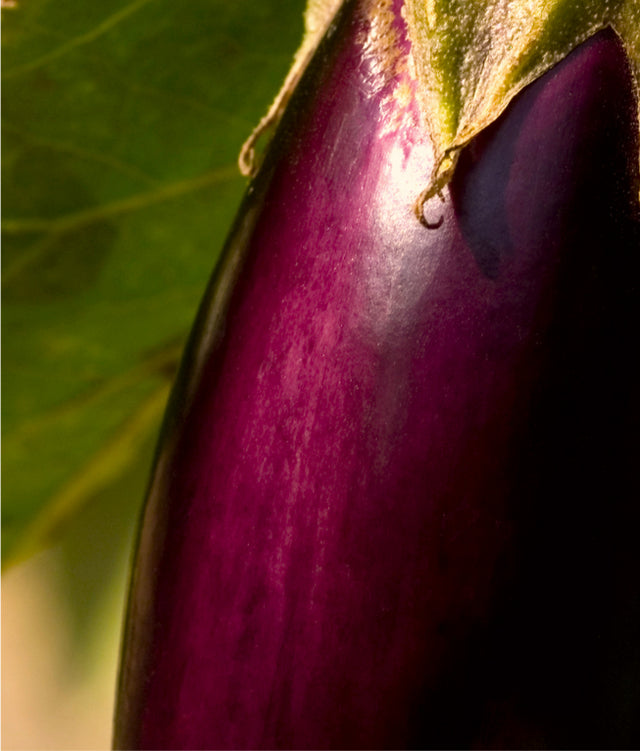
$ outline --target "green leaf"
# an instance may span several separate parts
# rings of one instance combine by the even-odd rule
[[[436,194],[450,178],[461,148],[498,117],[516,94],[562,59],[575,47],[604,26],[611,24],[622,37],[637,72],[640,60],[638,10],[638,0],[510,0],[405,0],[406,19],[412,46],[413,67],[418,83],[418,95],[432,138],[436,154],[436,168],[422,200]]]
[[[102,0],[81,4],[70,0],[22,0],[3,10],[3,457],[3,557],[13,561],[52,539],[95,496],[112,485],[136,462],[149,460],[142,450],[159,424],[168,390],[198,304],[245,186],[236,166],[239,150],[284,77],[302,32],[303,0],[199,0],[178,4],[164,0]],[[128,502],[137,506],[142,500],[137,492]]]

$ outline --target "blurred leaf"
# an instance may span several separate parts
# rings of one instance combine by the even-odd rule
[[[82,678],[91,674],[104,659],[105,649],[114,643],[113,633],[119,633],[122,620],[132,549],[139,509],[130,500],[133,493],[141,499],[148,482],[149,467],[155,446],[155,436],[149,436],[139,453],[140,461],[129,465],[116,481],[90,499],[66,526],[65,532],[52,548],[58,556],[54,580],[70,631],[70,643],[72,650],[67,659],[67,670],[70,676]],[[117,660],[110,660],[111,681],[114,686]]]
[[[3,521],[3,556],[14,559],[48,541],[93,497],[107,489],[135,462],[158,423],[183,342],[244,187],[235,165],[239,148],[277,91],[302,33],[303,0],[195,0],[181,5],[164,0],[99,0],[93,3],[45,0],[21,0],[3,13]],[[137,492],[127,502],[139,505]]]

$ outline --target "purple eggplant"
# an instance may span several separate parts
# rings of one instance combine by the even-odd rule
[[[637,127],[631,75],[622,46],[612,30],[600,31],[517,97],[500,118],[464,149],[451,184],[425,205],[421,223],[413,210],[433,166],[431,142],[418,113],[401,17],[395,17],[395,54],[380,58],[363,4],[347,3],[339,13],[292,97],[259,173],[251,183],[200,311],[167,414],[144,514],[133,571],[115,719],[115,746],[128,749],[550,747],[632,745],[638,733],[638,483],[632,467],[638,447],[638,371],[633,355],[640,319]]]

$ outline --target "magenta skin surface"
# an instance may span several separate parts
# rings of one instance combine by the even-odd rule
[[[251,186],[200,314],[167,419],[141,528],[127,620],[115,725],[115,747],[152,749],[496,747],[625,745],[635,738],[633,691],[630,708],[617,702],[628,683],[632,628],[626,619],[638,594],[628,570],[638,562],[631,531],[638,521],[630,468],[637,373],[628,354],[639,318],[633,279],[638,267],[637,174],[629,154],[637,152],[631,79],[622,48],[612,31],[600,32],[517,98],[505,114],[464,152],[452,185],[424,208],[430,230],[412,212],[432,165],[431,147],[414,104],[391,96],[405,72],[385,72],[366,36],[369,24],[359,6],[346,8],[295,95],[257,179]]]

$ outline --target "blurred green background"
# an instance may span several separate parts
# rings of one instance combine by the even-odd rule
[[[160,419],[185,338],[246,184],[235,166],[240,147],[275,95],[302,35],[304,0],[190,0],[189,4],[160,0],[20,0],[3,2],[2,106],[2,372],[3,748],[108,748],[120,625],[133,533],[140,510]]]

